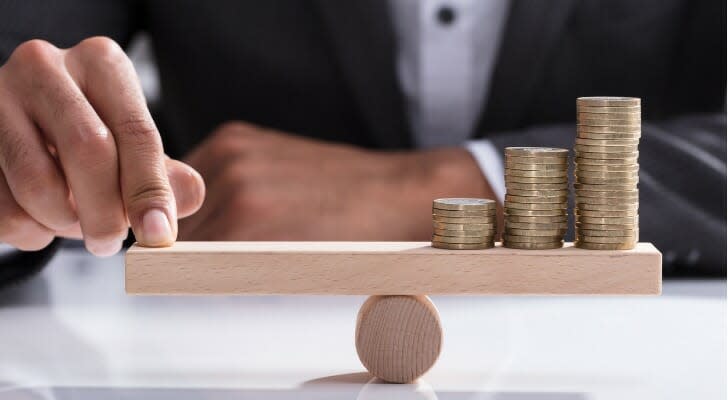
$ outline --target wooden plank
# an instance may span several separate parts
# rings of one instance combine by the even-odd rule
[[[135,245],[126,253],[126,291],[132,294],[250,294],[407,295],[430,294],[476,295],[655,295],[661,292],[661,254],[651,243],[640,243],[631,251],[601,251],[578,249],[569,243],[563,249],[547,250],[520,250],[500,247],[484,250],[447,250],[432,248],[429,242],[178,242],[168,248],[146,248]]]

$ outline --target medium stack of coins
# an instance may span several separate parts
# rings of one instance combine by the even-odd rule
[[[432,246],[437,248],[466,250],[494,248],[494,238],[497,231],[496,222],[496,205],[495,200],[466,198],[445,198],[433,200],[433,225],[434,231],[432,239]]]
[[[634,248],[638,240],[638,145],[641,134],[641,111],[639,98],[612,97],[583,97],[577,99],[577,135],[575,147],[575,193],[576,247],[597,250],[621,250]]]
[[[508,147],[505,151],[506,168],[505,172],[506,194],[504,207],[505,217],[505,229],[503,239],[503,247],[523,249],[551,249],[563,247],[563,237],[567,229],[568,167],[568,150],[555,148],[523,147]]]

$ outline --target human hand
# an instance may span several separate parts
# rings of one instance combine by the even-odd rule
[[[208,196],[198,213],[180,222],[180,239],[185,240],[428,240],[432,230],[431,207],[433,198],[449,196],[493,197],[491,190],[475,162],[466,150],[457,148],[412,152],[387,152],[373,151],[298,137],[239,122],[223,124],[184,160],[198,170],[207,182]]]
[[[20,45],[0,69],[0,222],[0,240],[23,250],[36,250],[44,247],[56,236],[82,237],[89,251],[97,255],[110,255],[118,251],[131,226],[139,243],[150,246],[170,245],[177,235],[177,218],[191,214],[198,209],[204,197],[204,185],[199,174],[185,164],[166,158],[160,136],[148,110],[133,66],[121,48],[109,38],[96,37],[88,39],[69,49],[60,49],[42,40],[31,40]]]

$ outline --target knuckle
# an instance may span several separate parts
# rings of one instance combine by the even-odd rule
[[[79,162],[84,165],[95,164],[101,164],[106,165],[107,162],[115,162],[112,142],[109,138],[106,128],[102,125],[91,122],[84,121],[74,124],[75,129],[69,131],[64,138],[66,146],[72,151]]]
[[[14,189],[15,195],[20,202],[25,203],[34,201],[45,198],[48,188],[53,187],[52,177],[43,168],[36,163],[25,160],[15,164],[7,175],[7,179],[20,183],[19,185],[15,185]]]
[[[12,52],[10,59],[12,63],[16,61],[24,66],[33,65],[39,65],[54,64],[58,61],[59,49],[48,42],[40,39],[32,39],[21,44]]]
[[[130,140],[140,144],[148,145],[149,142],[155,142],[159,140],[159,134],[156,126],[151,118],[145,113],[139,113],[126,116],[128,117],[114,125],[114,133],[118,136],[120,140]]]
[[[138,184],[126,194],[126,202],[129,214],[136,214],[151,208],[167,208],[173,198],[170,187],[167,182],[162,179],[157,178],[148,180]]]
[[[74,48],[76,49],[90,60],[105,64],[117,64],[122,62],[126,62],[128,58],[120,45],[111,38],[102,36],[95,36],[82,41]]]

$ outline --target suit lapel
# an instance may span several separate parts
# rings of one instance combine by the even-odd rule
[[[487,131],[510,129],[523,126],[529,108],[532,104],[532,95],[540,79],[544,63],[556,40],[563,31],[565,24],[575,2],[574,0],[549,1],[537,0],[513,0],[503,36],[495,70],[491,79],[489,99],[480,119],[476,135]]]
[[[396,51],[395,40],[386,0],[349,1],[335,0],[315,0],[319,8],[336,56],[347,82],[376,145],[388,148],[403,148],[411,146],[413,142],[405,115],[403,96],[396,75],[395,55]]]

